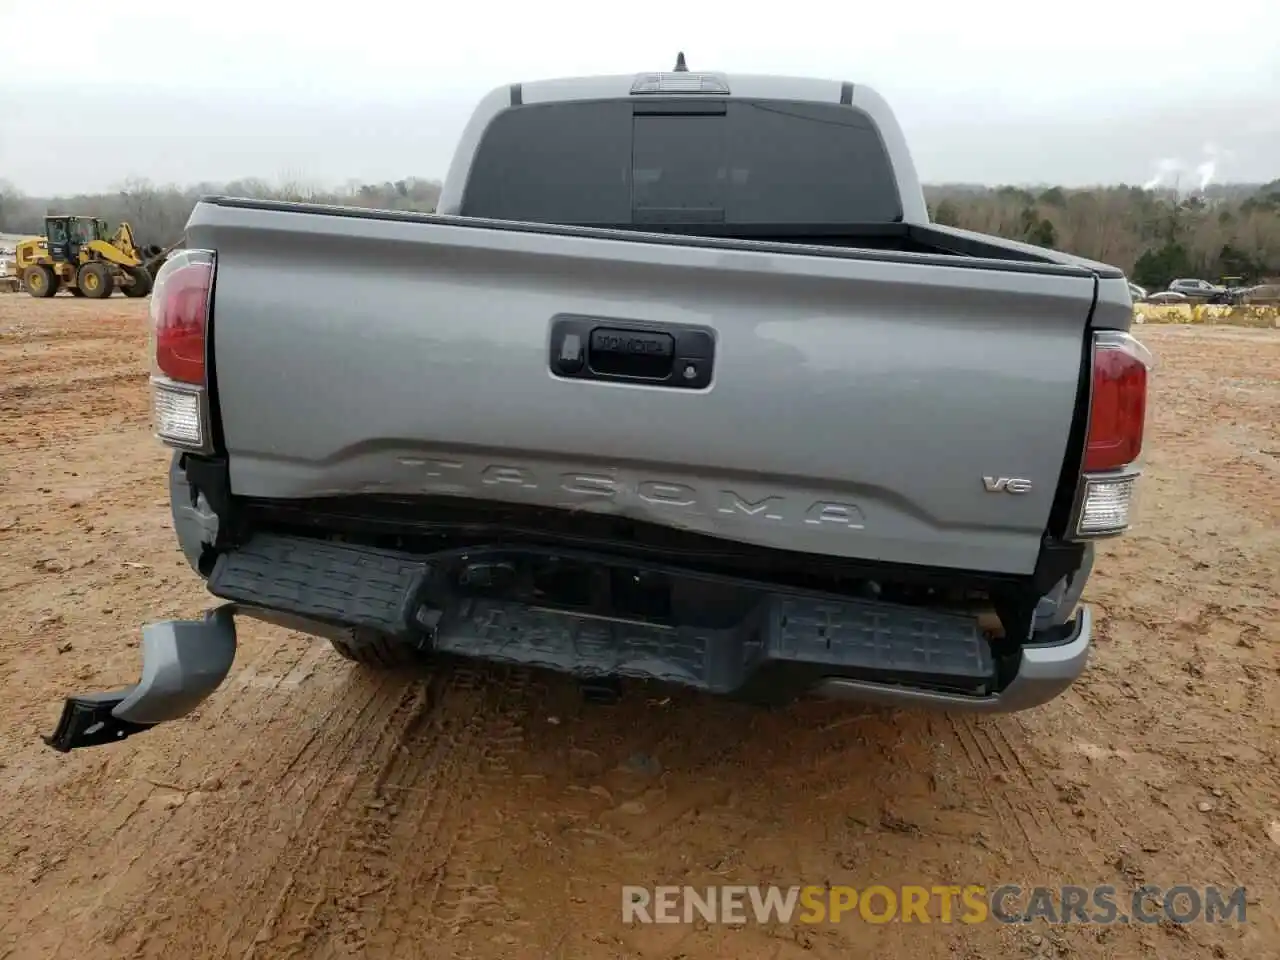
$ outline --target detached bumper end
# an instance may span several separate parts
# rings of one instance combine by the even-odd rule
[[[143,661],[141,678],[135,685],[114,691],[97,692],[68,697],[55,731],[43,739],[47,745],[60,752],[117,742],[156,725],[188,715],[222,683],[229,673],[236,653],[235,604],[227,604],[206,613],[201,619],[163,621],[143,627]]]

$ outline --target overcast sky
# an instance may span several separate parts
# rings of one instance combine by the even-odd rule
[[[107,190],[128,177],[185,183],[253,176],[328,184],[444,175],[458,134],[475,100],[498,84],[549,77],[669,69],[680,49],[693,69],[810,75],[870,84],[885,95],[899,114],[924,180],[999,183],[1142,183],[1162,172],[1187,186],[1211,172],[1217,180],[1268,180],[1280,177],[1280,4],[1277,0],[1016,2],[1000,0],[817,3],[698,0],[513,1],[365,0],[354,4],[271,0],[152,4],[108,14],[99,0],[62,0],[50,8],[54,33],[31,32],[32,11],[15,0],[0,1],[0,178],[35,194]]]

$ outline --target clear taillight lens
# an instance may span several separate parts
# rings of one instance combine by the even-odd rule
[[[1134,491],[1138,477],[1136,472],[1126,476],[1085,478],[1076,531],[1079,536],[1094,537],[1122,532],[1130,525]]]
[[[153,417],[153,428],[157,437],[167,444],[198,450],[206,446],[206,421],[203,390],[160,377],[153,377],[151,381]]]

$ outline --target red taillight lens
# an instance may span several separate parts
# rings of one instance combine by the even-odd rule
[[[1152,357],[1145,347],[1129,334],[1116,332],[1099,332],[1095,337],[1092,360],[1092,391],[1083,471],[1092,472],[1121,468],[1136,461],[1142,449],[1149,368]]]
[[[157,372],[176,382],[204,386],[207,318],[213,275],[213,253],[202,250],[184,250],[173,255],[158,272],[152,294],[150,310],[153,345],[153,361]]]

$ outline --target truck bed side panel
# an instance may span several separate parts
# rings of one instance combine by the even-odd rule
[[[603,512],[763,545],[830,555],[1021,573],[1032,570],[1052,504],[1075,404],[1085,330],[1096,282],[1088,272],[1046,267],[1043,273],[917,263],[680,246],[424,222],[406,222],[200,205],[189,227],[188,243],[218,250],[213,336],[218,396],[234,494],[278,498],[356,495],[449,495]],[[700,391],[559,379],[548,368],[550,318],[564,312],[613,320],[705,325],[716,332],[716,368],[711,387]]]

